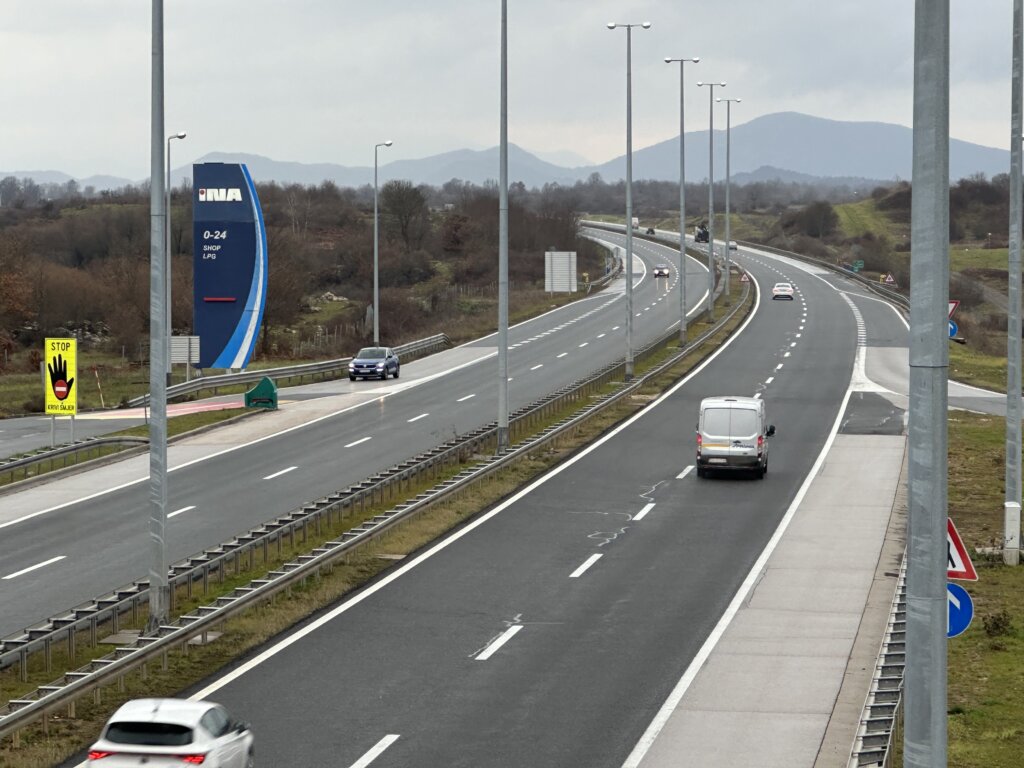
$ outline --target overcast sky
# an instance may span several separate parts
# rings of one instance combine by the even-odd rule
[[[381,163],[463,148],[483,149],[498,143],[500,1],[486,0],[165,0],[166,133],[186,130],[189,138],[173,145],[175,167],[212,151],[256,153],[280,160],[372,166],[374,143],[392,138],[394,147],[382,150]],[[912,109],[913,0],[649,0],[509,0],[509,140],[540,155],[570,152],[599,163],[624,153],[625,31],[605,29],[607,21],[652,22],[652,29],[633,32],[634,148],[678,135],[678,64],[665,65],[664,56],[701,56],[701,64],[687,67],[687,131],[708,126],[707,96],[696,80],[729,81],[722,94],[743,99],[732,111],[735,124],[772,112],[797,111],[832,119],[911,123]],[[103,173],[139,180],[149,176],[151,3],[141,0],[0,0],[0,170],[61,170],[80,178]],[[956,138],[1008,149],[1011,4],[1008,0],[952,0],[951,134]]]

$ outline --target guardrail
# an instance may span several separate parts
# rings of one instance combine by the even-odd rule
[[[904,555],[885,633],[876,661],[875,671],[864,705],[858,730],[851,753],[849,768],[862,768],[866,766],[892,766],[893,747],[901,736],[902,716],[901,707],[906,648],[906,556]]]
[[[353,358],[348,357],[332,360],[289,366],[213,376],[205,376],[170,386],[167,390],[167,400],[207,390],[216,391],[222,387],[257,383],[266,377],[276,380],[289,380],[298,378],[300,382],[307,376],[312,379],[318,376],[325,377],[340,371],[347,373],[347,365]],[[394,347],[399,356],[417,355],[436,351],[449,347],[451,342],[445,334],[438,334],[430,337]],[[148,405],[150,397],[148,393],[125,402],[128,407],[136,407]]]
[[[74,457],[77,464],[79,454],[88,455],[95,452],[97,459],[103,452],[104,448],[114,446],[135,446],[148,444],[148,438],[124,436],[126,437],[107,437],[89,438],[56,448],[41,451],[28,455],[0,461],[0,475],[10,475],[12,483],[20,471],[23,475],[22,479],[29,479],[29,469],[47,461],[54,465],[60,460],[62,469],[68,465],[68,458]]]
[[[750,288],[745,286],[743,297],[729,313],[687,347],[613,393],[594,398],[592,393],[624,375],[625,362],[614,363],[515,413],[510,419],[510,440],[519,441],[513,448],[483,461],[384,513],[376,516],[290,562],[177,620],[177,624],[160,627],[156,636],[140,636],[134,646],[119,647],[109,656],[91,661],[86,667],[65,673],[60,679],[0,708],[0,738],[13,736],[17,745],[19,730],[65,706],[73,718],[75,701],[88,693],[99,697],[102,686],[120,680],[128,672],[166,654],[174,647],[186,648],[188,642],[231,617],[322,571],[355,547],[543,445],[579,425],[591,415],[630,394],[713,337],[745,307]],[[223,581],[230,563],[237,572],[243,557],[252,569],[256,552],[261,550],[266,563],[269,546],[275,542],[279,553],[286,534],[293,545],[298,532],[306,541],[311,525],[319,532],[335,513],[343,520],[346,509],[389,498],[413,481],[410,473],[430,469],[434,472],[497,444],[497,426],[493,423],[457,441],[452,441],[427,459],[414,458],[360,484],[307,505],[218,547],[170,568],[171,600],[182,585],[190,597],[196,583],[207,589],[214,573]],[[5,639],[0,662],[20,663],[22,679],[26,676],[29,650],[42,647],[50,670],[50,655],[54,642],[66,641],[72,657],[78,633],[88,630],[90,643],[96,644],[101,613],[107,615],[116,633],[118,619],[129,610],[137,621],[139,609],[147,597],[148,581],[138,582],[36,628],[27,630],[22,637]],[[588,402],[574,414],[534,435],[529,434],[539,420],[547,420],[573,402]],[[677,341],[676,334],[668,334],[637,352],[636,361],[641,363]]]

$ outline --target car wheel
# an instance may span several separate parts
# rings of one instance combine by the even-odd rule
[[[388,375],[387,373],[387,369],[385,368],[381,373],[379,377],[381,381],[382,380],[386,380]]]
[[[696,473],[698,478],[702,478],[706,477],[706,473],[704,469],[699,464],[696,469]]]
[[[399,378],[400,367],[396,365],[394,373],[394,378],[397,379]]]
[[[349,376],[350,381],[356,381],[356,376],[351,374]]]
[[[254,751],[250,749],[247,756],[246,763],[246,768],[254,768],[255,763],[254,760]]]

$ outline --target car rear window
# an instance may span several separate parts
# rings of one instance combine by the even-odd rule
[[[104,738],[112,743],[153,746],[182,746],[192,743],[193,737],[192,729],[183,725],[163,723],[129,722],[116,722],[110,724]]]
[[[709,408],[704,411],[703,432],[710,435],[725,437],[748,437],[757,433],[757,416],[755,410],[736,408]]]

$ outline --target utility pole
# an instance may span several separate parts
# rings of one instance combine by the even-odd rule
[[[1010,213],[1009,231],[1007,357],[1008,361],[1005,450],[1005,476],[1003,560],[1006,565],[1018,565],[1020,556],[1021,506],[1022,494],[1021,467],[1021,338],[1022,334],[1021,303],[1022,279],[1021,273],[1022,181],[1022,45],[1022,0],[1013,0],[1012,40],[1011,112]]]
[[[507,0],[502,0],[501,6],[500,75],[500,149],[499,216],[498,313],[498,412],[497,450],[501,452],[509,447],[508,374],[508,158],[507,109]]]

